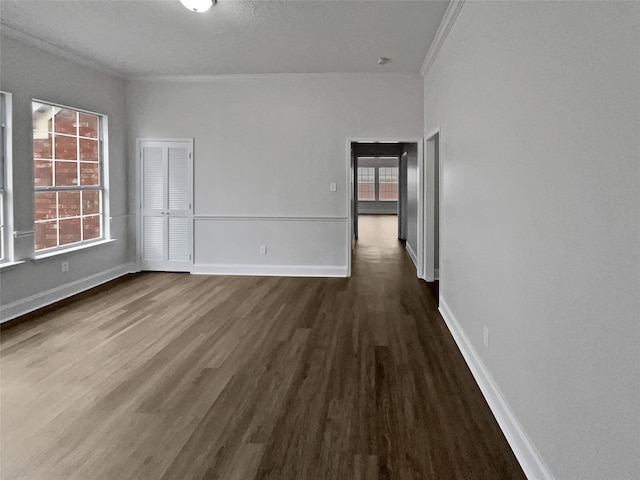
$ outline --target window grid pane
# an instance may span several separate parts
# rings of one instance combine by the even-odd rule
[[[398,197],[398,167],[379,167],[379,201],[397,201]]]
[[[358,167],[358,201],[375,201],[375,167]]]
[[[71,108],[48,105],[40,102],[33,102],[34,199],[35,207],[34,215],[36,236],[36,251],[61,247],[102,238],[103,228],[102,191],[103,187],[100,172],[100,145],[99,140],[100,116],[78,111]]]

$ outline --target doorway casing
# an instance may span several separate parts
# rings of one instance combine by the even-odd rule
[[[354,210],[352,206],[355,201],[355,181],[356,175],[352,153],[352,143],[413,143],[417,145],[418,175],[418,196],[417,203],[418,207],[417,230],[418,257],[417,268],[417,278],[424,279],[424,194],[422,193],[424,190],[424,139],[415,137],[405,138],[363,138],[349,137],[346,141],[346,160],[345,184],[348,185],[346,200],[347,221],[346,230],[346,240],[347,277],[351,277],[352,253],[352,243],[354,232]]]
[[[420,176],[423,184],[419,188],[424,200],[420,202],[423,206],[422,221],[422,234],[424,241],[420,246],[422,253],[422,263],[423,279],[428,282],[439,280],[440,224],[441,220],[440,207],[441,190],[442,184],[441,179],[442,171],[440,159],[440,144],[441,130],[439,125],[426,136],[424,152],[423,172]]]

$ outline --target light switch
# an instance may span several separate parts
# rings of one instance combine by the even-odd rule
[[[336,192],[337,190],[337,184],[335,182],[331,182],[329,188],[331,192]]]

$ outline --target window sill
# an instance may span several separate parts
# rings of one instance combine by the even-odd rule
[[[7,268],[8,268],[19,265],[25,263],[24,261],[13,261],[11,262],[6,262],[0,263],[0,270]]]
[[[40,254],[33,257],[32,260],[37,261],[61,255],[75,252],[80,251],[94,247],[114,243],[118,240],[115,239],[107,239],[99,241],[67,248],[57,250]]]

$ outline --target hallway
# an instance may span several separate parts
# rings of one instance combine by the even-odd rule
[[[33,480],[163,479],[168,480],[211,479],[335,480],[524,479],[522,472],[437,311],[437,306],[426,284],[416,279],[415,270],[396,234],[397,217],[360,217],[360,236],[354,255],[352,278],[219,277],[164,273],[139,273],[2,332],[2,479]]]

